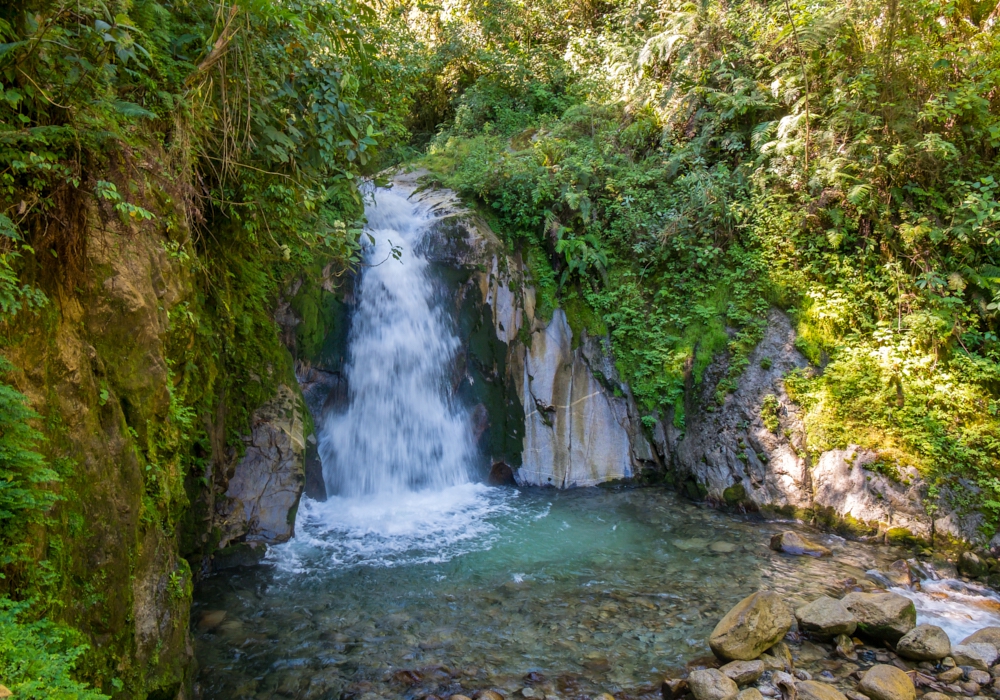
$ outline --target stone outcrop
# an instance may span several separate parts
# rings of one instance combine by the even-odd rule
[[[632,477],[646,464],[657,464],[657,457],[642,430],[639,413],[628,387],[617,376],[607,337],[595,337],[583,331],[575,336],[564,310],[556,308],[548,319],[536,314],[535,291],[519,257],[505,253],[502,245],[482,219],[467,209],[448,190],[432,189],[412,195],[438,215],[420,249],[431,262],[452,270],[464,270],[468,276],[456,294],[461,316],[479,316],[474,320],[460,317],[459,326],[468,351],[455,384],[478,406],[484,419],[479,444],[490,464],[509,461],[518,484],[564,488],[593,485]],[[420,172],[397,176],[399,184],[412,187]],[[516,455],[511,455],[511,437],[517,437]],[[490,323],[486,334],[479,317]],[[469,298],[479,301],[468,308]]]
[[[244,542],[258,544],[275,544],[285,542],[293,536],[295,515],[303,487],[305,443],[303,418],[304,406],[299,394],[295,389],[281,384],[275,397],[257,410],[253,416],[251,434],[244,439],[246,450],[242,458],[236,463],[224,497],[216,502],[217,523],[223,534],[218,547],[223,548],[232,542]]]

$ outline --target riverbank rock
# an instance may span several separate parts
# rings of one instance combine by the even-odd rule
[[[984,671],[988,671],[998,658],[998,648],[991,644],[982,641],[952,646],[950,655],[958,666],[967,666]]]
[[[795,687],[799,700],[847,700],[846,696],[835,687],[825,683],[809,680],[797,682]]]
[[[920,624],[904,635],[899,641],[896,647],[896,652],[901,656],[908,659],[919,661],[936,661],[950,655],[951,651],[951,644],[946,632],[938,626],[927,624]]]
[[[985,627],[970,635],[959,643],[963,645],[978,643],[988,643],[1000,649],[1000,627]]]
[[[882,664],[871,667],[863,676],[858,687],[859,691],[873,700],[916,700],[916,694],[914,685],[907,674],[894,666]]]
[[[912,573],[909,565],[905,560],[901,559],[891,564],[884,573],[886,579],[895,586],[909,587],[913,582]]]
[[[720,658],[727,660],[752,660],[781,640],[791,627],[794,621],[791,613],[779,595],[771,591],[759,591],[744,599],[728,612],[716,626],[709,639],[709,644],[713,652]]]
[[[719,670],[725,675],[741,686],[749,684],[758,680],[765,670],[765,664],[757,659],[750,661],[733,661],[722,666]]]
[[[796,610],[795,615],[802,631],[825,637],[835,637],[841,635],[853,635],[857,626],[857,621],[854,616],[841,601],[826,596],[822,596],[814,601]]]
[[[960,556],[957,565],[958,571],[963,575],[972,578],[978,578],[987,572],[987,566],[976,554],[970,551],[965,551]]]
[[[692,672],[687,680],[692,693],[697,700],[728,700],[736,697],[739,691],[737,684],[718,669],[700,669]]]
[[[773,536],[770,541],[770,548],[773,550],[794,555],[805,555],[818,557],[831,555],[831,550],[811,541],[792,531],[787,531]]]
[[[870,637],[895,643],[916,626],[916,612],[913,602],[909,599],[896,593],[887,592],[883,593],[850,593],[842,599],[843,604],[854,616],[858,622],[858,631]]]
[[[764,700],[763,694],[756,687],[752,687],[742,690],[737,696],[737,700]]]

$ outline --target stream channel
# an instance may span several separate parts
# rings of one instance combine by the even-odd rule
[[[367,211],[372,238],[349,338],[347,407],[325,416],[318,430],[328,501],[301,500],[294,540],[272,549],[262,565],[219,572],[198,586],[193,613],[198,696],[207,699],[421,698],[494,687],[508,697],[525,686],[528,673],[545,694],[561,698],[593,697],[605,691],[623,697],[659,697],[659,680],[708,652],[707,637],[717,622],[738,600],[761,588],[777,589],[794,608],[824,593],[839,598],[871,569],[883,569],[909,552],[822,535],[796,523],[780,523],[720,512],[686,501],[663,488],[520,489],[487,486],[471,478],[476,459],[467,410],[449,397],[447,375],[458,341],[438,287],[417,249],[431,216],[399,189],[378,191]],[[944,626],[954,643],[981,626],[1000,623],[1000,600],[985,591],[948,579],[925,582],[920,592],[900,590],[916,600],[919,620]],[[771,534],[795,528],[834,550],[829,558],[791,557],[768,549]],[[389,254],[393,245],[403,247],[401,263]]]

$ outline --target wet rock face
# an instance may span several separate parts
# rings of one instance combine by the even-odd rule
[[[295,390],[282,385],[273,399],[254,413],[251,435],[244,439],[247,451],[235,466],[224,497],[216,503],[216,521],[223,533],[219,545],[220,549],[235,541],[264,544],[277,544],[289,540],[294,533],[295,514],[303,488],[305,444],[302,401]]]
[[[800,409],[789,400],[782,378],[790,371],[808,366],[807,360],[794,348],[795,334],[790,321],[784,313],[774,310],[768,315],[768,325],[763,339],[750,355],[748,366],[739,380],[737,390],[727,396],[722,407],[715,402],[716,385],[726,372],[726,357],[720,357],[706,370],[703,384],[686,402],[686,431],[682,440],[671,439],[676,432],[666,425],[662,430],[671,461],[681,476],[692,479],[703,486],[709,499],[721,502],[740,500],[748,504],[808,507],[811,502],[811,484],[804,451],[804,432]],[[777,428],[763,417],[765,403],[772,407]],[[727,498],[726,491],[738,487],[742,495],[741,499]]]

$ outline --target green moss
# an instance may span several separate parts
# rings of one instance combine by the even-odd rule
[[[585,330],[589,336],[602,337],[607,335],[608,329],[602,318],[594,310],[579,294],[575,289],[569,289],[559,300],[559,305],[564,311],[573,334],[573,348],[578,347],[582,339]]]
[[[723,490],[723,499],[728,506],[735,507],[743,503],[747,498],[746,490],[740,482]]]

